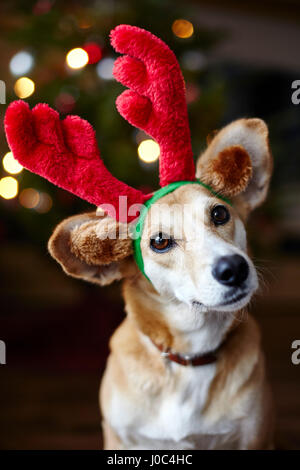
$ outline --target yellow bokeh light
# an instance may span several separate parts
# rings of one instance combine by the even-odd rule
[[[178,19],[173,22],[172,26],[172,30],[175,35],[180,38],[188,38],[192,36],[194,31],[194,29],[193,25],[190,21],[182,19]]]
[[[26,208],[31,209],[36,208],[40,201],[40,197],[39,192],[32,188],[26,188],[20,193],[19,200],[22,206]]]
[[[160,148],[158,144],[158,143],[151,139],[146,139],[148,140],[144,140],[139,144],[138,149],[138,153],[139,157],[143,162],[147,163],[151,163],[155,161],[159,158],[160,152]]]
[[[83,67],[88,64],[89,58],[87,53],[84,49],[80,48],[76,48],[69,51],[66,57],[66,61],[68,66],[73,69],[79,69]]]
[[[11,199],[17,196],[18,192],[18,181],[14,178],[9,176],[7,177],[3,177],[0,181],[0,196],[5,199]]]
[[[15,82],[14,89],[15,93],[18,97],[22,99],[26,98],[30,96],[34,93],[35,89],[35,85],[33,81],[27,77],[21,77]]]
[[[2,162],[4,170],[7,172],[11,174],[17,174],[21,172],[23,168],[23,166],[18,163],[18,162],[13,156],[12,152],[7,152],[3,158]]]

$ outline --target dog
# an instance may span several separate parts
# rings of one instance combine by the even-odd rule
[[[273,449],[273,416],[271,396],[265,373],[264,357],[261,349],[259,328],[246,308],[258,287],[257,273],[248,253],[245,227],[249,214],[266,199],[272,171],[272,161],[266,124],[261,119],[240,119],[228,125],[214,136],[197,162],[197,177],[212,188],[214,192],[201,185],[187,184],[164,196],[153,204],[146,215],[141,242],[141,249],[147,279],[133,259],[133,247],[127,226],[101,213],[94,212],[69,218],[58,225],[49,241],[49,251],[69,275],[104,286],[123,279],[123,293],[127,316],[110,339],[110,353],[100,389],[100,403],[103,419],[104,449]],[[218,194],[225,184],[230,201],[218,198]],[[186,217],[177,217],[185,206],[189,208]]]

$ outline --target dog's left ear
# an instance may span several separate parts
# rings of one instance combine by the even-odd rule
[[[200,156],[197,165],[196,175],[199,179],[213,188],[217,192],[231,199],[244,216],[263,202],[267,194],[273,166],[271,153],[269,148],[268,129],[264,121],[257,119],[241,119],[234,122],[224,128],[213,137],[204,153]]]

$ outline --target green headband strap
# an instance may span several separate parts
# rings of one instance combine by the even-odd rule
[[[147,279],[151,282],[144,270],[144,263],[141,250],[141,239],[144,226],[145,219],[150,207],[159,199],[165,195],[170,193],[177,189],[178,187],[189,184],[198,184],[202,186],[211,192],[215,196],[230,205],[232,205],[229,199],[222,196],[216,192],[208,185],[199,180],[193,181],[180,181],[171,183],[168,185],[157,190],[150,199],[147,200],[144,204],[137,222],[134,228],[133,233],[134,237],[133,241],[134,255],[135,260],[140,270]]]

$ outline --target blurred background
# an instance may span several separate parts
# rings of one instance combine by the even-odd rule
[[[43,101],[59,111],[61,115],[77,114],[94,124],[104,161],[114,175],[137,188],[157,189],[158,183],[158,164],[159,148],[149,137],[134,129],[117,114],[114,101],[124,88],[112,78],[112,67],[115,56],[108,39],[109,31],[121,22],[147,28],[168,43],[178,57],[185,79],[193,148],[196,156],[205,148],[206,135],[239,117],[258,117],[266,120],[270,130],[270,140],[275,163],[271,190],[266,204],[254,213],[249,224],[249,235],[255,263],[264,280],[262,292],[253,303],[252,311],[262,328],[264,347],[277,410],[277,444],[279,448],[300,449],[300,366],[291,364],[292,341],[300,339],[299,278],[300,242],[299,179],[300,165],[300,106],[292,103],[292,82],[300,78],[300,2],[296,0],[197,1],[155,0],[101,1],[9,0],[0,3],[0,85],[6,84],[6,104],[0,99],[0,339],[6,342],[8,364],[0,366],[0,449],[101,449],[101,433],[97,394],[107,355],[109,338],[124,316],[119,284],[101,289],[67,277],[46,251],[47,241],[55,225],[67,216],[94,209],[90,205],[23,169],[14,160],[7,145],[3,129],[3,119],[7,104],[20,97],[32,106]]]

